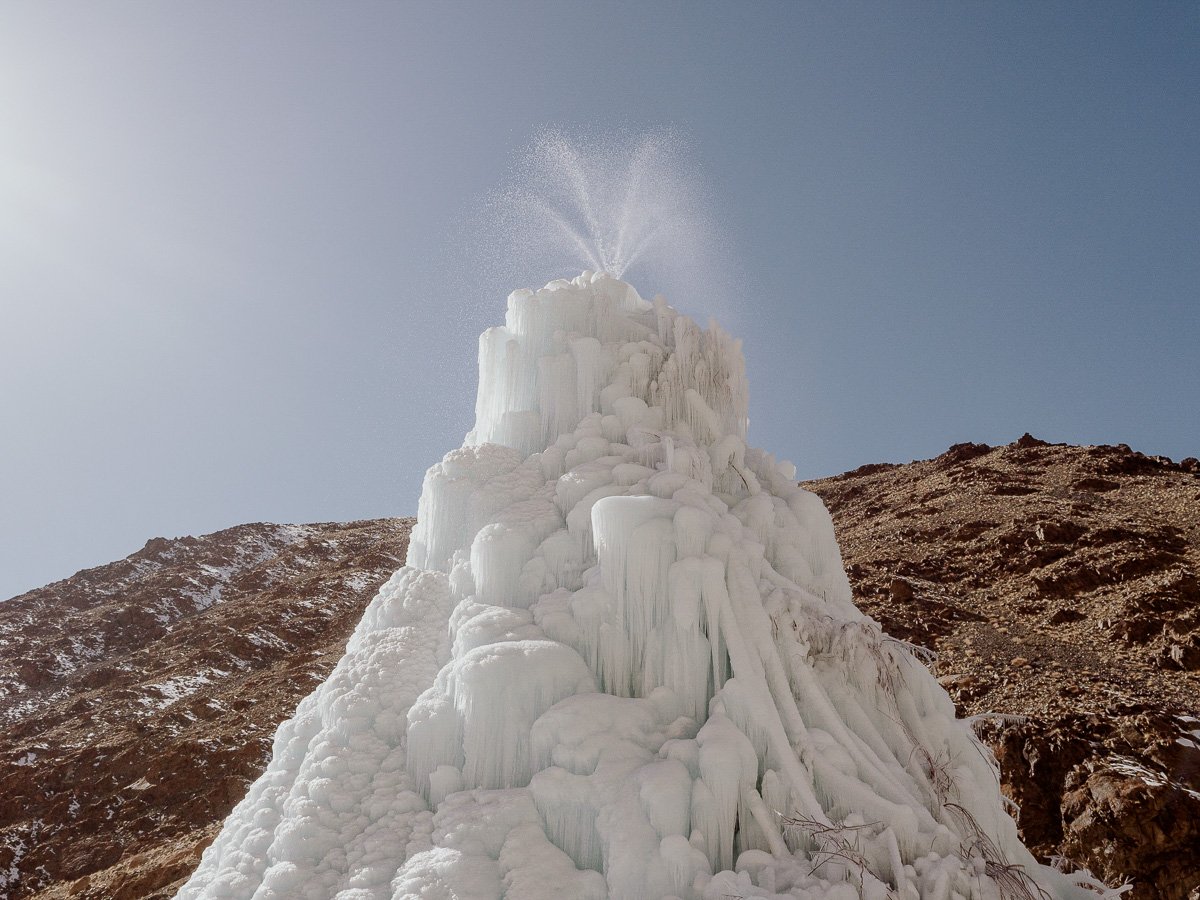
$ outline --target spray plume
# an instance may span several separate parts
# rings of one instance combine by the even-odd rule
[[[645,133],[570,133],[557,129],[544,129],[518,157],[504,186],[486,199],[483,226],[495,274],[509,283],[537,282],[550,274],[570,275],[586,269],[645,284],[701,302],[713,301],[723,281],[715,272],[726,267],[722,245],[710,211],[706,182],[685,138],[670,130]]]

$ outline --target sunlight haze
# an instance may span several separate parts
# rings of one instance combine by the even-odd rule
[[[1052,442],[1119,443],[1177,459],[1200,454],[1197,284],[1200,280],[1200,7],[1193,4],[489,3],[256,3],[12,2],[0,9],[0,503],[0,598],[133,553],[151,537],[201,534],[248,521],[305,522],[415,514],[423,473],[472,428],[478,333],[503,319],[506,293],[580,271],[530,272],[531,284],[510,284],[475,240],[482,201],[502,186],[541,128],[638,134],[669,129],[685,137],[723,244],[721,298],[672,295],[669,285],[634,283],[703,322],[711,314],[744,342],[750,386],[750,442],[796,463],[802,480],[880,462],[932,457],[956,442],[1008,443],[1027,431]]]

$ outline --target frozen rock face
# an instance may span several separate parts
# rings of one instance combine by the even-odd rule
[[[796,487],[794,467],[745,445],[747,389],[739,344],[714,326],[707,330],[604,274],[588,274],[510,296],[505,325],[481,336],[477,423],[464,444],[428,471],[407,561],[372,601],[333,673],[278,730],[272,763],[228,820],[180,898],[475,898],[491,900],[773,897],[915,898],[1086,897],[1103,886],[1038,865],[1021,843],[1002,801],[990,756],[907,645],[888,638],[853,605],[828,513],[816,496]]]

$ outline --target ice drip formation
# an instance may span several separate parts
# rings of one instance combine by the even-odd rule
[[[505,324],[481,335],[475,429],[426,475],[408,560],[373,599],[335,670],[279,729],[270,766],[232,813],[180,897],[489,900],[688,898],[1093,898],[1104,886],[1038,864],[1022,845],[1001,797],[993,762],[913,649],[884,635],[853,603],[829,516],[818,497],[797,487],[794,467],[746,445],[748,387],[739,343],[714,325],[704,330],[659,299],[647,303],[628,283],[588,272],[509,296]]]

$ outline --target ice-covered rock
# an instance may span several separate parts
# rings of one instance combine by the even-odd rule
[[[795,468],[746,445],[747,386],[739,343],[714,325],[706,329],[608,275],[589,273],[509,296],[506,323],[481,336],[475,429],[427,475],[407,562],[372,602],[335,671],[278,731],[272,763],[231,816],[179,897],[518,900],[561,898],[916,898],[1087,897],[1103,887],[1038,865],[1023,846],[1002,801],[993,763],[923,664],[854,607],[828,514],[817,497],[795,486]]]

